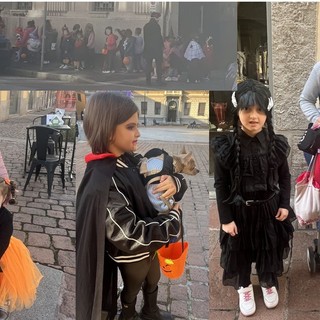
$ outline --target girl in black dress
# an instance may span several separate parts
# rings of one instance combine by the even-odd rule
[[[232,102],[235,108],[234,123],[234,133],[227,135],[219,136],[212,140],[212,144],[214,151],[214,173],[217,202],[221,226],[220,243],[222,250],[220,264],[224,270],[223,277],[223,285],[232,286],[239,292],[239,303],[242,314],[246,316],[253,315],[256,309],[253,289],[250,278],[251,272],[251,263],[256,262],[256,268],[263,294],[265,304],[267,308],[273,308],[277,306],[279,300],[277,291],[278,287],[277,277],[283,273],[283,259],[287,257],[290,248],[289,244],[294,230],[290,221],[295,216],[290,206],[290,174],[287,159],[290,149],[285,137],[274,133],[272,122],[272,112],[273,103],[270,92],[262,83],[250,79],[239,84],[238,89],[232,96]]]

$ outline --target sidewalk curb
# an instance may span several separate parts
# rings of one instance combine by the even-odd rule
[[[47,72],[41,71],[23,70],[15,68],[10,68],[10,73],[15,76],[23,76],[30,77],[47,80],[63,81],[74,82],[80,81],[83,82],[92,83],[96,83],[96,81],[82,77],[73,75],[65,74],[58,74]]]

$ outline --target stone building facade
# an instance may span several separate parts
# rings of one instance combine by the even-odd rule
[[[140,123],[146,121],[146,125],[152,125],[156,123],[160,125],[187,125],[194,121],[200,126],[204,127],[208,127],[209,111],[209,95],[208,91],[195,91],[123,91],[122,94],[131,97],[138,106],[140,113]],[[56,107],[63,108],[72,106],[63,96],[69,96],[74,97],[71,104],[78,107],[78,103],[82,103],[82,111],[87,99],[94,92],[84,91],[78,92],[74,91],[0,91],[0,122],[5,120],[11,117],[39,111],[48,110],[52,111]]]
[[[54,91],[26,91],[28,90],[20,91],[10,91],[0,90],[0,122],[6,120],[10,117],[14,116],[25,115],[30,112],[35,112],[52,108],[55,104],[55,96]]]
[[[155,123],[162,125],[168,124],[173,125],[187,125],[194,121],[199,125],[203,127],[208,127],[209,115],[209,91],[202,91],[194,90],[192,91],[133,91],[132,93],[134,102],[136,103],[140,110],[140,121],[144,123],[144,117],[147,125],[152,125]]]
[[[306,81],[310,73],[315,62],[320,60],[320,2],[273,2],[267,4],[268,33],[269,67],[270,81],[269,85],[274,97],[275,107],[273,112],[275,128],[277,132],[287,136],[291,147],[291,153],[289,158],[289,162],[291,166],[291,172],[294,179],[305,167],[305,162],[301,151],[298,150],[297,144],[307,126],[308,122],[301,110],[299,104],[299,97]]]
[[[299,97],[315,62],[320,60],[320,2],[280,2],[252,3],[238,3],[238,51],[246,53],[246,61],[245,76],[265,82],[269,87],[273,95],[275,106],[273,112],[275,132],[283,134],[288,138],[291,148],[289,159],[293,179],[305,168],[305,161],[301,152],[297,149],[297,144],[307,126],[308,122],[301,110],[299,104]],[[258,55],[260,48],[266,51],[266,56],[260,56],[261,59],[267,57],[266,61],[267,78],[262,80],[259,76]]]

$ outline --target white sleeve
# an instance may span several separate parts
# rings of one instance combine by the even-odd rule
[[[314,65],[312,70],[301,94],[299,99],[300,107],[302,111],[308,120],[309,121],[314,123],[320,116],[320,110],[316,107],[315,102],[316,104],[317,99],[320,95],[320,61]]]

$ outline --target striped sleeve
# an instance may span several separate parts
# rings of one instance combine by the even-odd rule
[[[138,214],[133,210],[132,205],[124,193],[119,189],[115,180],[113,179],[112,183],[113,185],[109,194],[109,203],[107,208],[106,229],[106,235],[109,242],[118,249],[132,256],[138,257],[140,254],[153,252],[169,242],[172,237],[180,237],[180,223],[181,225],[180,215],[175,210],[171,210],[167,215],[159,215],[154,218],[150,218],[140,219]]]

